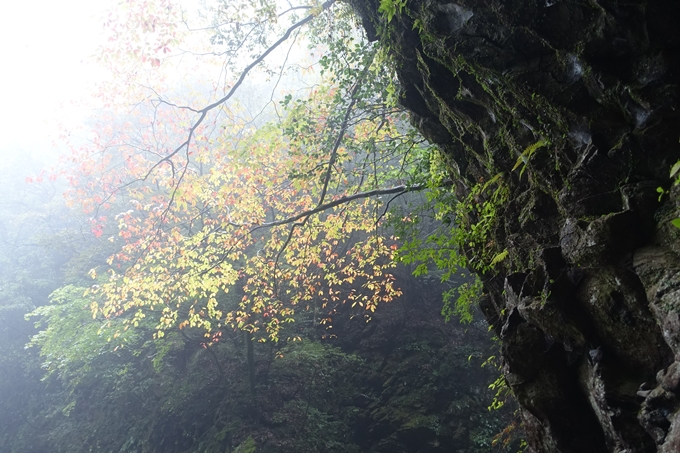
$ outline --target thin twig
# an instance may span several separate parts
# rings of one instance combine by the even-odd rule
[[[284,42],[288,39],[295,30],[305,25],[317,17],[317,14],[310,14],[300,21],[290,26],[281,37],[242,71],[240,76],[225,96],[201,109],[197,109],[187,106],[175,106],[178,108],[190,110],[199,114],[198,118],[188,130],[188,138],[168,154],[158,161],[142,176],[120,186],[111,192],[99,205],[103,205],[108,201],[118,192],[138,182],[146,181],[157,168],[166,162],[172,164],[172,158],[185,148],[188,150],[196,130],[203,122],[209,112],[225,103],[234,95],[236,91],[244,81],[249,72],[257,66],[270,54]],[[335,0],[328,0],[319,6],[321,12],[331,7],[335,2]],[[159,99],[158,101],[171,105]]]

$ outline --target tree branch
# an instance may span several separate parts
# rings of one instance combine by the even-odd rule
[[[401,185],[389,188],[370,190],[339,198],[311,209],[281,220],[254,225],[249,229],[247,234],[251,234],[257,230],[279,226],[293,224],[285,242],[279,251],[276,258],[277,263],[281,255],[290,242],[295,229],[304,225],[310,216],[319,213],[337,206],[349,203],[353,201],[383,195],[394,195],[388,203],[388,204],[397,197],[407,193],[421,191],[430,187],[426,184],[419,184],[411,186]],[[208,269],[201,272],[203,274],[213,269],[225,260],[227,255],[232,249],[224,253],[222,258],[215,263]],[[249,224],[240,224],[229,222],[229,225],[235,227],[247,227]],[[452,181],[446,180],[440,185],[444,187],[452,185]],[[212,231],[216,234],[219,230],[219,226]],[[381,217],[385,215],[384,212]]]
[[[335,200],[319,205],[312,209],[304,211],[296,215],[278,221],[268,222],[257,225],[251,229],[251,233],[259,229],[272,227],[294,223],[301,219],[324,211],[340,205],[349,203],[356,200],[368,198],[376,196],[394,194],[403,194],[411,192],[420,191],[428,188],[428,184],[419,184],[412,186],[401,185],[389,188],[378,189],[362,192],[347,196],[344,196]],[[450,185],[451,181],[447,181],[443,185]]]
[[[171,153],[153,166],[147,174],[144,179],[146,179],[154,169],[164,161],[167,161],[180,152],[181,149],[190,145],[191,139],[196,129],[200,126],[207,115],[207,113],[223,104],[232,97],[243,82],[251,70],[261,63],[266,57],[290,37],[293,31],[305,25],[317,17],[317,14],[311,14],[289,27],[283,35],[263,53],[244,69],[238,79],[231,88],[227,94],[220,99],[199,110],[195,110],[201,113],[199,117],[189,130],[189,135],[186,141],[181,144]],[[328,0],[319,6],[320,11],[324,11],[334,4],[336,0]]]
[[[289,38],[293,31],[303,26],[317,17],[317,14],[311,14],[289,27],[282,37],[273,44],[261,55],[243,70],[239,78],[226,95],[220,99],[200,110],[202,112],[208,113],[207,112],[219,106],[231,98],[237,89],[243,82],[250,71],[265,59],[268,55]],[[335,0],[328,0],[319,6],[320,11],[324,11],[334,4]],[[195,124],[195,127],[199,124]]]
[[[142,177],[137,178],[122,185],[109,194],[99,205],[106,203],[117,192],[132,185],[137,182],[146,181],[153,172],[165,162],[172,164],[172,158],[185,148],[188,150],[196,130],[203,122],[209,112],[223,104],[231,98],[243,82],[251,70],[261,63],[264,59],[289,38],[294,31],[308,23],[318,16],[318,13],[313,13],[289,27],[282,36],[242,71],[238,79],[231,88],[227,94],[218,100],[201,109],[197,109],[187,106],[174,106],[177,108],[190,110],[199,114],[198,118],[189,129],[187,138],[178,146],[167,155],[158,160]],[[318,7],[319,11],[325,11],[333,5],[336,0],[327,0]],[[174,105],[160,99],[157,101],[170,105]]]
[[[350,115],[353,108],[356,102],[356,95],[361,85],[361,79],[359,79],[350,92],[350,103],[346,109],[342,123],[332,149],[321,193],[319,199],[318,206],[322,206],[332,174],[333,167],[337,158],[337,152],[346,132]]]

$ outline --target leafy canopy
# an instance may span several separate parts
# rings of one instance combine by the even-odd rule
[[[346,7],[332,2],[285,7],[273,2],[212,2],[200,27],[187,22],[201,19],[168,0],[129,3],[109,16],[110,47],[102,50],[100,58],[113,74],[98,93],[108,107],[93,122],[90,141],[73,148],[70,200],[90,216],[91,233],[112,245],[109,259],[89,272],[96,281],[88,292],[94,317],[123,320],[122,332],[150,316],[156,321],[156,337],[170,329],[199,328],[211,339],[222,329],[243,329],[277,341],[283,325],[292,321],[297,310],[316,307],[321,322],[330,322],[339,304],[350,303],[368,319],[379,303],[390,301],[401,294],[389,270],[394,267],[395,238],[381,228],[391,199],[425,186],[416,181],[418,163],[428,152],[426,144],[407,123],[402,112],[387,100],[394,91],[394,74],[386,69],[379,49],[356,35]],[[188,73],[210,76],[217,66],[220,79],[209,87]],[[273,57],[284,43],[289,45],[281,63]],[[253,75],[261,84],[247,86],[245,75]]]

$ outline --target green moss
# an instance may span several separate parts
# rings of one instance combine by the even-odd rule
[[[234,449],[232,453],[255,453],[256,451],[256,444],[253,438],[249,437],[244,441],[235,449]]]

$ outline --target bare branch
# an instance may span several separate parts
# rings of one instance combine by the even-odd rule
[[[238,79],[231,88],[227,94],[218,100],[201,109],[197,109],[187,106],[174,106],[178,108],[190,110],[199,114],[198,118],[189,129],[187,139],[183,142],[167,155],[158,161],[148,170],[144,176],[121,186],[118,190],[122,189],[137,182],[147,180],[150,175],[161,165],[165,162],[170,162],[172,158],[185,148],[188,150],[196,130],[202,123],[210,111],[220,106],[230,99],[245,79],[251,70],[261,63],[266,57],[288,39],[294,31],[310,22],[317,17],[317,14],[310,14],[303,19],[289,27],[283,35],[263,53],[244,69]],[[336,0],[328,0],[319,6],[320,11],[324,11],[334,4]],[[160,99],[157,100],[161,102],[172,105]]]
[[[375,221],[375,225],[377,225],[380,221],[387,213],[389,209],[390,204],[397,198],[407,192],[401,192],[394,195],[388,200],[382,213]]]
[[[428,184],[419,184],[411,186],[401,185],[389,188],[378,189],[362,192],[347,196],[345,196],[318,206],[316,208],[304,211],[294,216],[284,219],[276,221],[263,223],[258,225],[251,229],[251,232],[264,228],[269,228],[293,223],[299,220],[324,211],[340,205],[346,204],[356,200],[368,198],[383,195],[397,194],[401,195],[410,192],[420,191],[428,188]],[[450,182],[445,182],[445,185],[450,185]]]
[[[278,279],[276,279],[276,271],[278,268],[279,261],[281,256],[288,246],[288,245],[292,239],[294,232],[296,228],[304,226],[309,218],[309,216],[303,219],[302,221],[293,223],[291,227],[287,238],[277,254],[276,258],[274,262],[274,275],[275,277],[273,282],[274,286],[274,290],[277,296],[279,292],[278,287]]]
[[[350,94],[351,101],[346,110],[340,130],[337,136],[332,149],[331,154],[322,189],[319,199],[318,206],[322,205],[326,195],[329,182],[330,182],[333,167],[337,158],[337,152],[346,132],[350,115],[353,108],[356,102],[356,95],[361,85],[361,79],[354,86]]]
[[[284,11],[280,13],[278,13],[278,17],[281,17],[290,12],[295,10],[299,10],[301,9],[306,10],[310,10],[314,8],[313,6],[298,6],[292,7],[291,5],[291,7]]]
[[[289,38],[293,31],[305,25],[317,17],[317,14],[311,14],[289,27],[283,35],[262,54],[243,70],[239,78],[226,95],[220,99],[200,110],[202,112],[206,113],[222,104],[231,98],[237,89],[243,82],[250,71],[265,59],[268,55]],[[334,4],[336,0],[328,0],[321,5],[320,6],[320,11],[324,11]],[[204,118],[201,118],[193,127],[197,127]]]

